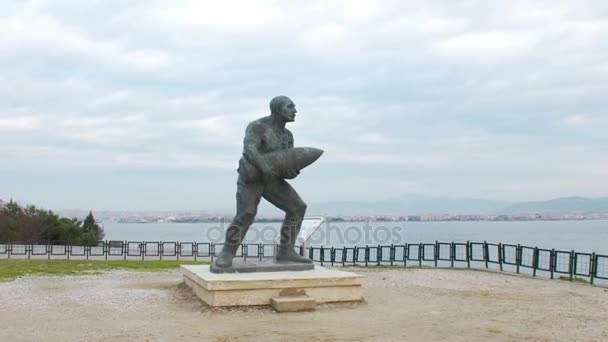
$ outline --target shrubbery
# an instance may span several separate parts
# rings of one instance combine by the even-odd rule
[[[30,241],[34,242],[43,241],[62,241],[68,244],[79,245],[94,245],[104,237],[103,229],[97,224],[91,212],[83,222],[73,218],[72,219],[61,217],[49,210],[40,209],[32,205],[23,207],[11,200],[7,203],[0,202],[0,242],[17,241]]]

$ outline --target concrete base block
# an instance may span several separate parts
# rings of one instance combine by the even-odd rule
[[[223,274],[211,273],[209,265],[182,265],[181,269],[185,284],[192,288],[198,297],[207,304],[211,306],[231,306],[270,305],[271,297],[306,296],[313,298],[316,303],[359,301],[363,300],[363,290],[361,286],[361,280],[362,276],[354,273],[327,269],[316,265],[314,270],[302,271],[268,272],[246,273],[227,273]]]
[[[316,306],[316,302],[313,298],[306,296],[288,296],[286,297],[274,297],[270,299],[270,305],[275,311],[282,312],[289,312],[310,311],[315,310]]]

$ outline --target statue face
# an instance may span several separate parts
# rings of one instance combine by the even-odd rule
[[[278,114],[287,122],[291,122],[295,121],[295,115],[297,112],[295,105],[291,100],[287,100],[281,107]]]

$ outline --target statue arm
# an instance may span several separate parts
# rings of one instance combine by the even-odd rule
[[[300,173],[300,171],[293,169],[289,169],[285,178],[286,179],[293,179],[297,177]],[[294,146],[294,141],[293,134],[288,130],[287,129],[288,139],[288,148],[293,148]]]
[[[265,160],[259,150],[261,146],[262,142],[262,137],[264,130],[262,126],[258,124],[252,123],[247,127],[244,142],[243,157],[261,171],[265,176],[274,174],[274,172],[270,166]]]

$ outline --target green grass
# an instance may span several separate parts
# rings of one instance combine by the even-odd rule
[[[589,281],[583,278],[578,277],[574,277],[572,281],[578,283],[585,283],[585,284],[589,283]],[[563,281],[570,281],[570,277],[568,276],[560,276],[559,279]]]
[[[181,264],[206,264],[206,262],[180,261],[155,261],[115,260],[109,261],[87,260],[27,260],[15,259],[7,260],[0,260],[0,281],[10,281],[27,275],[40,276],[90,275],[91,274],[98,274],[112,270],[121,270],[144,271],[152,272],[157,271],[177,270]]]

